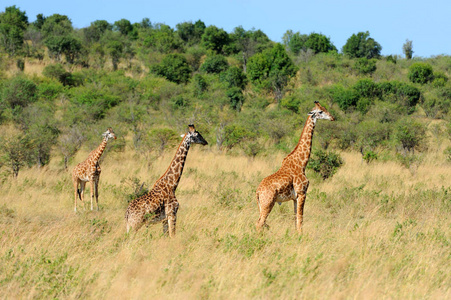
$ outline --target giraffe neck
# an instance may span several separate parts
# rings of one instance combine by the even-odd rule
[[[284,160],[284,162],[289,160],[294,161],[296,165],[300,166],[304,171],[309,159],[311,153],[312,141],[314,130],[316,123],[316,119],[314,119],[309,115],[307,119],[301,135],[299,141],[297,145],[294,149]]]
[[[101,144],[100,144],[98,148],[91,152],[90,156],[88,157],[90,158],[92,163],[95,164],[97,163],[104,151],[106,147],[107,143],[107,138],[104,138]]]
[[[167,170],[160,178],[157,182],[161,182],[167,185],[175,192],[181,177],[184,167],[186,159],[190,146],[188,135],[186,134],[179,146],[174,157],[171,162]]]

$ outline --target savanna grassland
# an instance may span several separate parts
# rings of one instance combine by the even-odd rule
[[[23,170],[17,178],[3,183],[0,198],[1,243],[0,248],[0,297],[4,299],[31,298],[95,298],[140,299],[156,298],[231,299],[255,298],[372,299],[396,298],[401,299],[443,299],[451,297],[450,216],[451,202],[450,165],[441,163],[443,155],[431,147],[422,164],[408,169],[395,162],[380,160],[367,165],[356,152],[342,152],[344,164],[332,178],[324,181],[309,169],[307,174],[311,181],[305,208],[303,234],[295,232],[291,201],[275,207],[268,220],[270,229],[258,234],[254,225],[259,215],[254,195],[259,182],[265,176],[277,170],[284,155],[280,153],[252,159],[242,156],[231,156],[196,144],[189,154],[177,194],[180,204],[177,223],[177,236],[173,239],[163,236],[161,224],[152,225],[129,236],[125,234],[124,212],[138,178],[148,187],[165,171],[173,154],[168,150],[160,157],[147,161],[131,151],[108,153],[103,162],[100,189],[100,211],[90,211],[88,203],[77,213],[73,213],[73,191],[69,172],[63,171],[54,160],[46,167]],[[80,151],[75,160],[82,160],[88,153]]]
[[[179,23],[175,28],[143,18],[142,22],[94,20],[86,28],[74,28],[69,15],[28,16],[24,8],[12,6],[0,11],[0,299],[361,299],[451,299],[451,56],[443,54],[426,58],[414,56],[416,41],[398,41],[404,55],[381,55],[382,46],[367,32],[353,33],[344,45],[334,45],[328,36],[314,32],[307,34],[287,28],[281,43],[272,41],[261,29],[237,27],[230,32],[199,20]],[[254,227],[259,215],[254,192],[263,178],[278,170],[284,157],[296,146],[309,111],[317,100],[334,116],[336,122],[318,121],[307,172],[310,183],[306,201],[302,236],[295,231],[292,202],[276,205],[268,219],[269,229],[259,234]],[[148,190],[165,171],[188,124],[193,124],[210,144],[191,148],[176,195],[179,203],[176,238],[164,237],[161,224],[152,225],[126,236],[124,214],[129,202]],[[99,211],[90,211],[88,202],[74,214],[74,193],[70,171],[98,146],[107,127],[113,127],[117,140],[109,141],[101,160]],[[89,199],[89,185],[84,199]]]

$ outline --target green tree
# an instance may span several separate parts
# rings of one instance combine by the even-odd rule
[[[247,82],[247,78],[243,71],[239,68],[235,66],[232,66],[225,71],[220,74],[220,80],[226,83],[229,88],[234,87],[236,87],[243,91],[246,86]]]
[[[28,25],[28,18],[25,12],[23,12],[18,8],[14,5],[15,6],[6,7],[4,12],[0,13],[0,42],[3,47],[8,54],[12,56],[16,55],[23,47],[24,41],[24,33]]]
[[[434,76],[433,75],[433,70],[432,66],[426,63],[418,62],[413,64],[409,67],[408,73],[408,77],[411,82],[416,83],[425,84],[433,80]]]
[[[113,70],[117,71],[120,60],[120,59],[123,55],[123,49],[124,51],[123,43],[117,40],[111,40],[106,46],[108,52],[111,58],[113,66]]]
[[[272,91],[274,94],[276,100],[279,101],[283,96],[283,91],[289,80],[297,73],[297,68],[287,54],[284,48],[281,44],[276,44],[275,46],[251,57],[248,66],[248,76],[251,82],[257,85]]]
[[[154,28],[145,35],[143,42],[144,47],[152,48],[159,52],[164,53],[170,53],[175,50],[179,50],[183,48],[183,42],[170,26],[163,24],[157,24]]]
[[[130,21],[126,19],[122,19],[113,23],[113,30],[116,31],[118,31],[121,35],[126,36],[130,34],[132,32],[133,28],[133,27]]]
[[[44,23],[45,23],[46,18],[43,14],[39,14],[36,16],[36,20],[32,23],[38,30],[41,30]]]
[[[54,115],[54,109],[50,103],[42,102],[36,102],[25,109],[21,117],[21,126],[26,129],[26,134],[29,135],[31,156],[38,167],[40,167],[46,164],[50,161],[50,153],[52,148],[56,143],[59,132]]]
[[[204,32],[206,27],[204,23],[200,19],[193,24],[192,22],[185,22],[177,24],[176,27],[178,36],[186,43],[189,45],[192,45],[200,43],[202,35]]]
[[[208,56],[205,60],[203,64],[201,65],[200,70],[203,71],[207,73],[220,73],[228,69],[228,63],[226,58],[222,55],[221,55],[215,54],[217,55]]]
[[[240,111],[242,106],[244,102],[244,96],[241,89],[237,87],[230,87],[226,92],[226,94],[229,99],[231,108],[235,110]]]
[[[376,59],[368,59],[365,57],[363,57],[356,60],[354,66],[357,71],[361,74],[365,75],[367,74],[371,74],[375,72],[377,68],[376,63],[377,63]]]
[[[82,51],[82,46],[81,42],[77,39],[71,36],[52,36],[47,38],[45,44],[49,51],[49,56],[52,57],[58,61],[61,61],[62,55],[64,55],[68,63],[73,64],[75,60],[79,57]]]
[[[72,33],[73,31],[72,23],[68,17],[64,15],[54,14],[44,19],[45,20],[41,28],[41,32],[45,38],[53,36],[66,36]]]
[[[105,32],[110,31],[113,29],[113,25],[104,20],[97,20],[93,22],[91,22],[90,26],[82,29],[83,37],[84,35],[84,40],[89,44],[91,44],[99,41],[104,36]]]
[[[29,163],[31,159],[31,149],[32,149],[29,138],[27,135],[20,131],[16,130],[12,130],[12,132],[2,132],[0,136],[0,158],[2,162],[9,166],[12,174],[14,178],[17,178],[21,168]]]
[[[355,92],[354,90],[345,88],[341,85],[335,85],[330,88],[329,92],[333,102],[337,103],[340,108],[341,109],[345,111],[349,108],[351,107],[355,107],[357,104],[359,97]]]
[[[224,127],[224,141],[223,145],[229,149],[233,148],[233,147],[238,145],[242,142],[254,136],[254,134],[248,130],[243,126],[238,124],[232,124]]]
[[[1,92],[1,101],[3,106],[11,111],[12,116],[16,116],[20,115],[24,108],[37,100],[37,85],[32,81],[23,77],[15,77],[8,80],[3,83],[3,88]]]
[[[230,41],[229,34],[225,31],[213,25],[207,27],[204,32],[201,39],[202,40],[202,44],[206,49],[211,50],[219,54],[224,52],[224,47],[230,43]]]
[[[192,83],[194,87],[194,94],[196,97],[200,97],[208,88],[208,84],[204,77],[203,76],[199,74],[195,74],[193,77]]]
[[[307,166],[308,169],[311,169],[315,172],[321,175],[322,179],[325,180],[331,177],[336,173],[338,169],[344,163],[340,155],[334,152],[329,152],[318,150],[313,152],[313,154],[308,163]]]
[[[150,139],[154,142],[155,145],[158,145],[158,147],[160,155],[163,153],[166,147],[171,141],[175,141],[177,137],[177,133],[172,129],[168,128],[155,128],[150,131],[149,135]]]
[[[191,74],[191,70],[188,64],[187,60],[184,55],[179,54],[175,53],[173,54],[169,54],[164,57],[160,64],[154,65],[151,68],[151,72],[160,76],[165,77],[168,81],[174,82],[178,84],[182,83],[186,83],[189,81]]]
[[[264,49],[268,48],[271,42],[267,36],[260,30],[251,30],[245,31],[242,26],[237,26],[234,30],[230,35],[230,37],[236,48],[239,53],[241,53],[242,60],[244,73],[248,72],[247,71],[247,65],[248,59],[256,53],[262,52]]]
[[[287,30],[282,39],[285,46],[289,51],[296,55],[298,55],[300,51],[304,49],[305,48],[305,44],[308,38],[308,36],[299,32],[294,33],[292,30]]]
[[[395,138],[397,142],[399,142],[404,150],[410,152],[410,151],[414,152],[414,149],[419,146],[425,141],[426,137],[426,127],[422,124],[415,120],[411,118],[403,118],[397,122],[395,129]]]
[[[85,138],[82,133],[79,127],[74,126],[67,128],[63,128],[59,136],[57,145],[58,149],[63,156],[64,166],[65,170],[67,170],[68,164],[70,160],[76,153],[80,149]]]
[[[405,43],[403,45],[403,52],[408,60],[412,59],[414,51],[413,50],[413,42],[407,39]]]
[[[375,58],[380,58],[380,53],[382,49],[381,45],[374,40],[374,39],[369,37],[370,35],[368,31],[366,32],[360,32],[357,34],[353,34],[347,41],[342,50],[344,54],[345,54],[352,58],[360,58],[364,57],[368,59]]]
[[[315,54],[320,53],[326,53],[330,51],[337,51],[336,47],[332,44],[329,38],[324,35],[316,33],[311,33],[307,38],[304,44],[305,48],[313,50]]]

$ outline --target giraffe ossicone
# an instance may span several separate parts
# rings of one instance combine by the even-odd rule
[[[188,125],[188,132],[182,136],[183,138],[176,151],[175,155],[166,171],[154,184],[150,192],[132,201],[129,205],[125,214],[125,218],[127,233],[132,229],[136,231],[147,222],[150,224],[163,222],[163,232],[167,234],[168,230],[170,238],[175,235],[176,228],[176,216],[179,205],[175,195],[175,192],[181,177],[188,152],[190,148],[191,144],[196,144],[207,145],[207,142],[195,128],[194,125]]]
[[[282,162],[281,168],[273,174],[263,179],[257,189],[256,194],[260,215],[256,225],[258,231],[267,226],[266,220],[273,207],[276,202],[280,203],[292,200],[294,201],[295,224],[298,232],[302,233],[303,211],[309,182],[305,175],[305,169],[309,159],[312,145],[313,132],[318,119],[324,119],[334,121],[334,117],[317,101],[315,101],[315,107],[309,113],[304,127],[298,143],[294,149]]]
[[[99,163],[99,160],[105,149],[109,139],[116,139],[116,135],[111,127],[109,127],[106,132],[102,133],[103,139],[100,145],[88,155],[88,158],[84,161],[78,164],[74,169],[72,173],[72,179],[75,192],[74,212],[78,211],[77,210],[77,198],[84,204],[84,192],[86,183],[89,182],[91,183],[91,210],[93,210],[93,203],[94,193],[96,200],[97,210],[99,210],[98,199],[98,187],[101,170]]]

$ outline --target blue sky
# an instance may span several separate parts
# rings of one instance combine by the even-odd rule
[[[149,0],[79,0],[75,1],[61,0],[18,0],[14,1],[3,0],[0,11],[4,11],[5,7],[15,5],[26,13],[30,22],[36,20],[36,15],[42,13],[45,17],[56,13],[68,16],[76,28],[88,27],[94,20],[106,20],[111,23],[124,18],[132,22],[138,22],[147,17],[153,23],[163,23],[173,27],[180,22],[202,20],[207,26],[214,25],[229,32],[241,25],[245,30],[260,29],[273,41],[281,42],[283,34],[289,29],[304,34],[315,32],[328,36],[339,51],[351,35],[363,31],[369,31],[371,37],[381,44],[383,55],[395,54],[402,55],[402,47],[407,38],[413,42],[414,56],[427,57],[444,54],[451,55],[451,0],[390,0],[369,1],[359,0],[319,0],[313,1],[277,0],[273,1],[261,0],[225,0],[221,1],[207,0],[161,0],[157,1]]]

